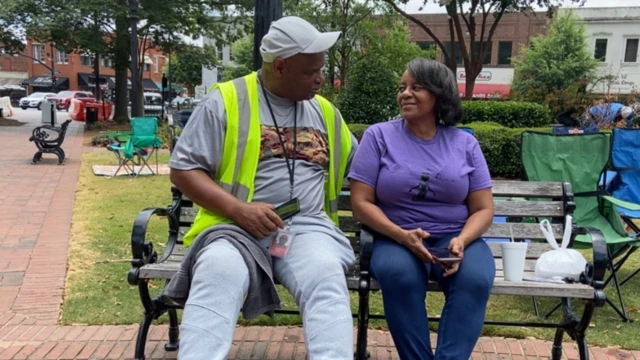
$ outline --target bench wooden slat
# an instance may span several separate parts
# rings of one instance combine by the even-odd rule
[[[541,239],[547,239],[540,229],[539,224],[529,223],[493,223],[491,227],[483,234],[483,237],[506,238],[510,238],[510,227],[513,231],[514,239],[530,239],[534,240]],[[557,224],[552,224],[552,228],[555,239],[562,239],[563,235],[563,225]]]
[[[563,284],[532,282],[527,281],[519,282],[510,282],[502,280],[501,271],[495,279],[491,294],[517,295],[534,296],[559,297],[564,297],[590,299],[594,297],[594,289],[588,285],[578,284]],[[180,264],[176,262],[168,262],[168,263],[148,265],[140,269],[140,278],[145,279],[170,279],[179,268]],[[353,290],[358,289],[359,281],[358,277],[352,276],[348,276],[347,281],[349,288]],[[429,291],[440,291],[438,284],[432,280],[429,285]],[[371,290],[380,290],[379,284],[375,279],[371,279]],[[532,274],[531,270],[526,273]]]
[[[539,182],[517,181],[508,181],[504,180],[502,181],[493,181],[492,186],[492,192],[494,196],[507,197],[547,197],[549,198],[554,197],[561,198],[563,195],[563,191],[561,183],[553,182]]]
[[[563,191],[561,183],[557,182],[540,182],[526,181],[504,180],[494,180],[492,183],[492,193],[494,196],[507,197],[519,197],[558,198],[563,196]],[[344,210],[351,209],[350,201],[340,201],[343,199],[348,199],[348,196],[341,196],[339,200],[339,209]],[[345,192],[350,192],[349,182],[345,179],[342,190]],[[191,201],[184,193],[182,196],[183,201]]]
[[[534,260],[539,258],[542,254],[548,251],[553,250],[550,245],[546,243],[532,243],[530,242],[527,247],[526,259]],[[502,254],[501,250],[500,243],[493,242],[489,242],[488,244],[494,256],[497,260],[502,258]]]
[[[499,200],[494,201],[495,207],[495,216],[536,217],[562,217],[564,214],[563,203],[560,201],[520,201]]]

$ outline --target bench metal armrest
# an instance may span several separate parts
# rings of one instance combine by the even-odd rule
[[[129,271],[128,280],[131,285],[136,285],[138,280],[138,271],[142,266],[165,261],[170,255],[177,242],[179,224],[172,210],[173,206],[167,208],[148,208],[141,211],[137,216],[134,222],[131,238],[132,259],[131,263],[133,268]],[[146,236],[148,223],[153,215],[162,216],[166,217],[169,223],[169,238],[162,258],[158,261],[156,252],[154,251],[152,242],[146,242]]]
[[[360,236],[359,248],[360,252],[360,272],[366,271],[368,274],[370,271],[370,264],[372,255],[373,241],[373,235],[374,231],[363,225],[362,226]]]
[[[587,284],[592,286],[596,291],[595,299],[596,306],[603,306],[606,300],[606,296],[604,293],[605,277],[609,261],[608,249],[604,235],[599,229],[591,227],[576,227],[572,234],[572,242],[576,235],[590,235],[592,240],[593,262],[587,264],[587,268],[584,275],[585,280],[587,280]]]

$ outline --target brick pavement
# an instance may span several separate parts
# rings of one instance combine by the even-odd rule
[[[45,155],[43,162],[37,165],[29,164],[36,147],[28,141],[32,129],[39,124],[32,121],[23,127],[0,127],[0,142],[3,152],[0,162],[0,274],[0,359],[131,359],[137,326],[59,326],[58,321],[66,270],[67,250],[74,198],[82,150],[82,124],[72,123],[63,146],[68,156],[67,164],[59,166],[55,157]],[[301,327],[238,327],[229,359],[305,359],[305,351]],[[472,359],[536,359],[549,358],[551,343],[537,340],[522,340],[495,338],[481,338],[475,349]],[[388,332],[370,330],[368,347],[372,359],[397,359],[398,357]],[[163,347],[167,337],[167,326],[152,326],[147,347],[147,359],[173,359],[177,354],[165,352]],[[627,351],[592,347],[591,359],[640,359],[640,351]],[[577,352],[573,344],[565,343],[564,350],[565,359],[577,359]]]
[[[129,359],[133,358],[137,325],[125,326],[73,326],[39,325],[29,318],[20,315],[6,314],[0,317],[0,324],[6,323],[0,330],[0,359]],[[305,359],[306,351],[301,327],[238,327],[228,359]],[[482,337],[477,345],[471,359],[501,360],[506,359],[548,359],[550,355],[551,343],[537,340],[523,340]],[[368,349],[371,355],[371,360],[384,360],[399,359],[389,332],[370,329]],[[176,359],[176,353],[164,351],[164,345],[168,338],[166,325],[151,327],[146,353],[148,359]],[[611,348],[605,349],[593,347],[590,354],[590,359],[613,359],[640,360],[640,351],[628,351]],[[574,344],[564,343],[564,359],[578,359],[578,354]],[[435,345],[435,334],[431,340]]]
[[[80,124],[70,124],[63,146],[68,157],[65,165],[57,165],[57,158],[53,155],[45,154],[41,163],[36,165],[30,163],[37,147],[28,140],[34,127],[41,124],[29,122],[21,127],[3,127],[0,132],[0,142],[4,151],[0,159],[0,201],[2,205],[0,209],[0,312],[11,311],[18,314],[27,314],[38,324],[54,324],[58,320],[67,264],[67,251],[74,198],[80,164],[83,132]]]

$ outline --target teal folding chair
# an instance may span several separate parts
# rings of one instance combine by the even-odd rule
[[[113,176],[117,176],[120,170],[124,168],[130,176],[135,177],[140,174],[145,167],[154,175],[158,174],[158,151],[162,146],[162,141],[158,136],[158,131],[157,118],[153,117],[135,117],[131,119],[131,133],[128,140],[122,145],[118,142],[108,146],[108,150],[114,153],[118,161],[118,168]],[[155,154],[155,173],[149,165],[149,161]],[[140,169],[136,172],[136,166]]]

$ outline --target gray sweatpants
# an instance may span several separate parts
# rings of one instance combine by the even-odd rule
[[[297,234],[285,259],[273,258],[274,275],[294,297],[303,318],[305,342],[309,359],[315,360],[353,359],[353,324],[351,315],[349,295],[344,274],[356,261],[349,242],[339,230],[332,225],[318,224],[316,219],[315,225],[294,221],[291,231]],[[226,360],[232,343],[235,327],[249,284],[248,270],[240,254],[228,240],[220,239],[201,250],[196,262],[190,291],[182,319],[179,360],[199,359]],[[260,241],[266,246],[270,246],[271,236]]]

